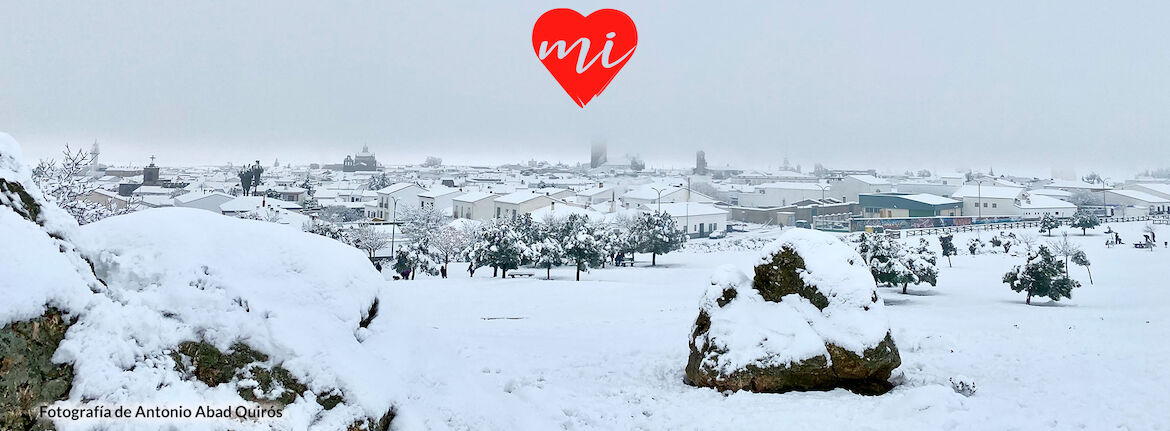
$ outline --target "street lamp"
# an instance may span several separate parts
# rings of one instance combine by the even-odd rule
[[[667,189],[665,188],[656,188],[652,187],[651,189],[657,192],[657,200],[656,198],[657,206],[657,211],[661,213],[661,197],[662,193]]]
[[[819,184],[815,184],[822,190],[822,204],[825,202],[823,202],[826,198],[826,190],[831,187],[828,185],[822,185],[818,183]]]
[[[1098,181],[1102,186],[1102,193],[1103,213],[1103,217],[1108,217],[1109,213],[1106,200],[1106,188],[1107,186],[1105,178],[1099,177]]]
[[[977,214],[978,214],[977,218],[982,218],[981,212],[982,208],[981,191],[981,184],[986,180],[977,180],[977,208]]]
[[[399,197],[395,196],[391,196],[391,200],[393,201],[392,215],[391,230],[392,237],[391,242],[391,257],[396,258],[395,250],[396,226],[397,228],[396,215],[396,208]]]

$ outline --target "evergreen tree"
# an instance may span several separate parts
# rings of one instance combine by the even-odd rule
[[[501,277],[505,277],[508,270],[517,268],[532,257],[532,250],[526,241],[527,240],[512,219],[504,218],[499,218],[486,223],[469,251],[469,259],[473,268],[488,266],[499,270]]]
[[[1032,296],[1048,297],[1054,301],[1071,297],[1071,290],[1081,285],[1077,282],[1064,275],[1062,263],[1052,253],[1046,245],[1040,245],[1035,253],[1030,253],[1026,265],[1017,265],[1003,277],[1003,282],[1009,285],[1014,292],[1027,292],[1026,304],[1030,304]]]
[[[937,266],[937,258],[934,252],[929,249],[929,243],[924,239],[920,238],[917,246],[909,248],[908,252],[903,255],[904,266],[910,270],[910,277],[906,277],[902,279],[902,294],[907,293],[907,284],[917,284],[927,283],[931,286],[936,286],[938,273]]]
[[[900,243],[894,241],[884,234],[877,234],[861,233],[857,247],[859,253],[868,264],[876,283],[892,286],[903,285],[911,282],[915,279],[913,271],[905,265],[911,261],[905,257],[905,253]]]
[[[581,271],[586,270],[591,267],[599,266],[605,260],[605,250],[598,237],[596,227],[589,222],[587,217],[573,214],[566,220],[564,229],[565,235],[561,241],[564,253],[569,262],[574,263],[576,267],[576,278],[579,282]]]
[[[385,173],[380,173],[379,175],[371,176],[368,180],[366,189],[374,191],[387,187],[393,184],[392,179],[388,177]]]
[[[1040,223],[1040,232],[1045,233],[1049,236],[1051,236],[1053,230],[1061,225],[1060,221],[1054,216],[1050,214],[1046,214],[1041,218]]]
[[[1090,284],[1094,284],[1093,283],[1090,266],[1091,264],[1083,250],[1077,250],[1071,257],[1071,261],[1075,264],[1085,267],[1089,277]]]
[[[1100,221],[1096,215],[1084,209],[1081,209],[1075,212],[1070,221],[1070,226],[1076,228],[1082,228],[1082,235],[1087,235],[1086,229],[1094,228],[1100,225]]]
[[[639,241],[638,252],[652,253],[652,266],[656,265],[656,255],[665,254],[682,248],[686,241],[686,233],[680,230],[673,218],[665,212],[642,213],[635,223],[635,228],[633,234]]]
[[[948,267],[951,267],[951,256],[957,255],[957,250],[953,242],[953,235],[940,235],[938,239],[943,256],[947,257],[948,261]]]

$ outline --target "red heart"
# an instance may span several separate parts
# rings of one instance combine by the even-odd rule
[[[571,9],[559,8],[544,13],[535,23],[532,37],[533,47],[539,59],[573,100],[582,108],[603,91],[632,55],[637,44],[637,32],[633,21],[623,12],[612,9],[600,9],[586,17]]]

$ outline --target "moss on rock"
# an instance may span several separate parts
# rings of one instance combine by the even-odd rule
[[[36,223],[41,209],[39,204],[36,201],[25,189],[19,182],[10,182],[0,177],[0,194],[13,196],[21,203],[21,207],[11,206],[15,212],[27,220]],[[4,203],[5,199],[0,199],[0,204]]]
[[[73,380],[73,370],[71,364],[54,364],[51,359],[73,321],[66,318],[58,309],[50,308],[42,315],[34,319],[10,323],[0,328],[0,430],[42,430],[55,429],[50,421],[37,421],[34,409],[40,405],[66,399]]]
[[[755,267],[755,275],[753,281],[754,287],[766,301],[775,302],[780,302],[781,298],[790,294],[796,294],[808,300],[819,309],[823,309],[828,306],[828,299],[817,290],[816,286],[810,286],[803,281],[799,273],[806,269],[804,260],[795,250],[788,246],[784,246],[767,261]]]

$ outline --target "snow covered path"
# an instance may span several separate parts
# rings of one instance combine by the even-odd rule
[[[1082,244],[1093,263],[1094,285],[1090,285],[1082,267],[1073,266],[1073,275],[1086,285],[1074,291],[1073,299],[1051,304],[1042,299],[1031,307],[999,280],[1004,272],[1025,259],[1006,255],[955,256],[952,269],[942,259],[939,287],[913,289],[908,295],[882,288],[903,360],[904,383],[886,396],[863,397],[845,391],[775,394],[723,394],[682,384],[688,350],[686,340],[710,272],[720,264],[733,263],[748,270],[757,252],[680,253],[659,257],[660,267],[599,269],[574,282],[569,269],[553,270],[553,279],[489,279],[490,271],[479,271],[476,276],[387,283],[381,296],[395,315],[381,323],[412,322],[419,327],[411,354],[419,368],[417,389],[402,411],[402,425],[430,428],[483,429],[772,429],[897,429],[1170,429],[1170,414],[1165,413],[1170,373],[1163,363],[1170,354],[1170,331],[1169,250],[1144,251],[1127,247],[1105,248],[1103,234],[1081,237],[1078,230],[1072,239]],[[958,396],[949,386],[948,377],[965,376],[978,385],[973,397]],[[1142,224],[1113,225],[1126,238],[1139,238]],[[376,325],[369,346],[379,343]],[[378,348],[402,349],[398,343]]]

